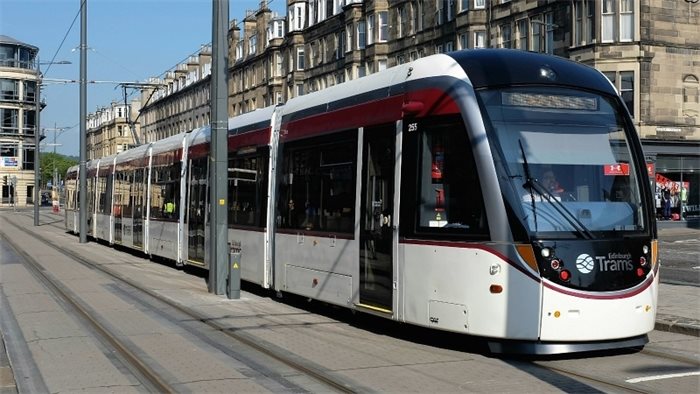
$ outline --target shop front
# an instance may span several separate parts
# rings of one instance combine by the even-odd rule
[[[700,218],[700,142],[653,141],[645,140],[643,146],[647,159],[650,178],[655,196],[656,215],[658,220],[688,220]]]

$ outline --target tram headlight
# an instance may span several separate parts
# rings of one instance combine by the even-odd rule
[[[550,248],[546,247],[545,247],[541,249],[541,256],[544,258],[549,258],[551,255],[552,257],[552,251]]]
[[[649,253],[649,247],[648,245],[644,245],[642,249],[643,254],[646,255]]]
[[[643,256],[641,256],[640,259],[640,266],[644,267],[648,264],[648,260]]]

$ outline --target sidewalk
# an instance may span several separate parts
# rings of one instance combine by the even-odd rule
[[[655,328],[658,330],[696,336],[700,336],[700,287],[667,284],[661,283],[659,291],[659,303]],[[663,241],[665,237],[685,236],[689,239],[700,239],[700,228],[698,228],[698,221],[676,222],[658,222],[658,238]],[[663,263],[662,261],[661,274],[663,279]]]

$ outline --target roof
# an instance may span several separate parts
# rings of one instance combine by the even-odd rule
[[[8,44],[25,47],[32,49],[36,52],[38,52],[39,48],[35,46],[24,43],[13,38],[5,35],[0,35],[0,44]]]

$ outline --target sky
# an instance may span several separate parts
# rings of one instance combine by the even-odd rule
[[[212,0],[87,0],[87,58],[87,81],[146,82],[148,78],[160,76],[212,41]],[[56,136],[55,152],[77,157],[79,153],[79,83],[50,82],[54,79],[79,81],[80,71],[80,0],[0,0],[0,34],[39,48],[40,63],[68,61],[72,64],[44,64],[40,65],[44,78],[41,95],[47,105],[41,113],[41,125],[47,137],[42,143],[42,151],[54,152],[54,132]],[[87,113],[94,113],[99,107],[108,106],[112,101],[123,102],[123,92],[117,83],[87,83]],[[229,19],[242,20],[246,10],[257,10],[261,0],[229,0]],[[284,15],[286,0],[268,0],[270,9]],[[130,98],[139,97],[135,91]]]

